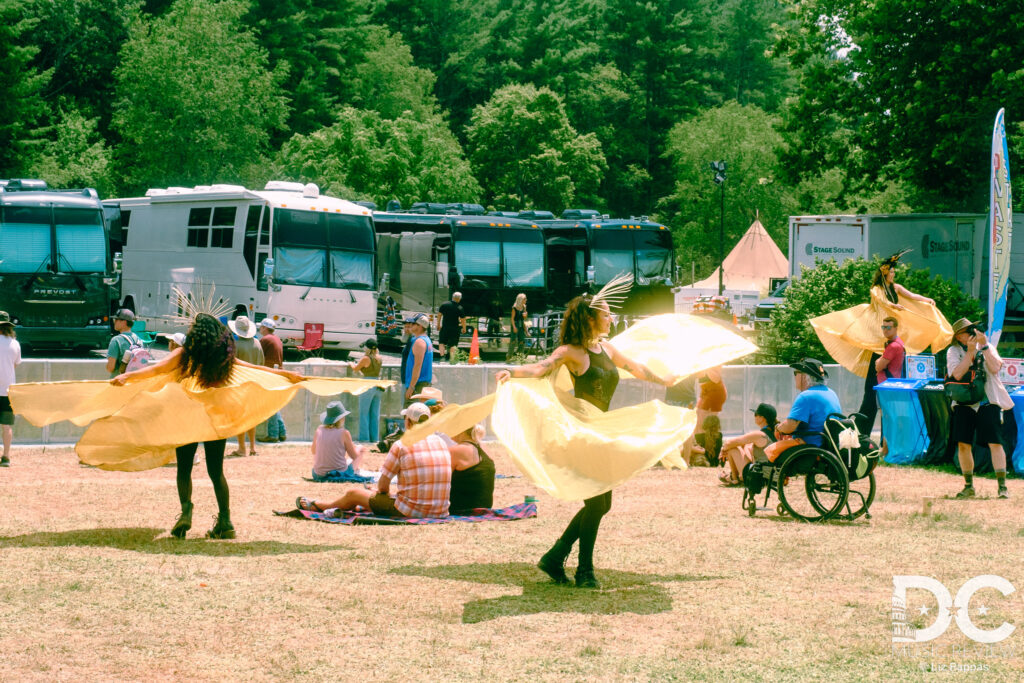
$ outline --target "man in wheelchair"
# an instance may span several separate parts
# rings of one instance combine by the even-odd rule
[[[786,419],[779,423],[776,429],[777,441],[765,448],[765,454],[773,463],[783,451],[800,444],[807,444],[819,447],[823,445],[823,435],[826,419],[830,414],[843,413],[838,397],[833,390],[824,384],[827,374],[821,362],[812,358],[806,358],[790,365],[793,369],[796,388],[799,393]]]
[[[779,494],[778,512],[806,521],[820,521],[838,515],[845,519],[853,519],[866,513],[874,495],[873,460],[863,458],[871,447],[858,433],[854,419],[843,416],[837,395],[823,383],[827,375],[821,362],[811,357],[791,364],[799,393],[786,419],[777,426],[776,433],[780,440],[764,449],[764,461],[747,464],[743,474],[745,491],[742,505],[752,516],[757,508],[753,497],[768,487],[765,502],[773,489]],[[848,504],[852,482],[869,476],[867,493],[857,492],[852,505]],[[789,491],[785,485],[795,479],[803,483]]]

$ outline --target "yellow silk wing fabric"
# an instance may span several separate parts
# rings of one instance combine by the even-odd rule
[[[227,384],[213,388],[202,388],[193,378],[179,379],[173,374],[163,374],[118,387],[104,381],[15,384],[10,387],[13,410],[38,427],[66,419],[80,426],[93,422],[76,445],[76,452],[83,463],[109,470],[138,471],[161,466],[174,460],[176,447],[183,444],[236,436],[259,424],[284,407],[301,388],[321,396],[331,396],[343,393],[359,394],[374,386],[387,387],[393,382],[368,379],[334,378],[309,378],[295,384],[274,373],[235,364]]]
[[[693,432],[696,422],[696,412],[655,401],[605,412],[556,388],[556,383],[548,379],[512,379],[500,386],[496,394],[491,425],[517,466],[530,481],[557,498],[574,501],[592,497],[610,490],[678,450],[681,443]]]
[[[872,353],[882,353],[885,347],[885,339],[880,328],[884,317],[893,317],[899,321],[898,334],[908,354],[920,353],[930,346],[934,354],[948,346],[952,338],[952,327],[941,312],[934,305],[903,298],[900,302],[904,310],[897,309],[885,296],[881,287],[872,287],[870,302],[820,316],[809,321],[825,348],[836,362],[860,377],[866,377]]]
[[[624,355],[644,364],[660,377],[673,374],[682,377],[740,358],[758,350],[757,346],[719,323],[705,317],[682,314],[663,314],[644,319],[610,340],[611,344]],[[631,377],[630,373],[620,369],[620,376]]]

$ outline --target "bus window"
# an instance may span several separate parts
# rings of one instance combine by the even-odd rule
[[[592,238],[592,262],[595,268],[595,283],[600,286],[605,284],[617,276],[624,273],[634,275],[633,242],[632,233],[625,230],[594,230]]]
[[[455,244],[455,264],[462,276],[491,276],[496,277],[500,275],[500,242],[483,242],[458,240]]]
[[[324,250],[296,247],[279,246],[275,250],[275,260],[274,275],[275,281],[281,284],[291,284],[317,286],[326,286]]]
[[[50,209],[43,207],[3,207],[0,216],[0,273],[32,273],[46,270],[50,261]]]
[[[332,278],[334,286],[347,288],[359,285],[371,285],[373,280],[373,263],[371,254],[337,250],[331,250],[330,255]]]
[[[263,213],[260,235],[259,244],[262,246],[270,246],[270,235],[271,211],[268,207]]]
[[[250,273],[256,278],[258,277],[256,270],[256,254],[259,224],[262,207],[258,205],[251,205],[248,210],[245,228],[243,247],[243,255]]]
[[[505,275],[505,285],[513,287],[544,287],[544,274],[543,270],[544,258],[544,245],[540,242],[533,243],[515,242],[506,241],[503,245],[503,251]]]
[[[373,273],[374,243],[372,227],[369,217],[325,214],[289,209],[278,209],[274,212],[275,280],[281,283],[342,288],[374,288]]]
[[[102,214],[96,210],[54,209],[58,257],[58,270],[62,272],[87,273],[104,272],[106,268],[106,259],[107,245],[102,223]]]
[[[651,279],[671,277],[672,273],[672,255],[671,235],[666,231],[642,231],[633,233],[636,244],[637,284],[650,284]]]
[[[269,253],[261,252],[258,258],[257,265],[258,269],[256,275],[257,291],[268,291],[268,281],[267,277],[264,273],[264,266],[265,262],[269,256]]]

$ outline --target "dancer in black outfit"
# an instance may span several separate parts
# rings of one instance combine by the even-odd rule
[[[217,318],[204,313],[196,315],[183,347],[177,348],[159,362],[147,365],[141,369],[115,376],[111,381],[116,386],[165,373],[176,373],[182,378],[194,378],[202,387],[216,387],[226,383],[235,364],[257,367],[236,358],[233,334]],[[207,538],[220,539],[235,538],[236,533],[230,518],[228,485],[223,470],[223,461],[226,439],[203,442],[207,469],[212,482],[218,507],[218,513],[214,527],[207,532]],[[177,488],[182,511],[170,533],[176,538],[183,539],[192,524],[192,470],[198,443],[190,443],[176,447],[177,473]],[[259,367],[259,369],[281,375],[294,382],[301,381],[302,377],[293,372]]]
[[[500,371],[496,379],[502,383],[510,377],[542,377],[555,372],[562,364],[567,367],[573,379],[575,396],[587,401],[603,411],[607,411],[619,380],[618,367],[624,368],[636,377],[668,386],[677,382],[678,377],[660,378],[644,365],[625,356],[601,338],[608,334],[612,320],[608,302],[619,297],[606,288],[596,295],[577,297],[569,302],[562,324],[560,344],[548,358],[536,363]],[[584,506],[573,518],[558,541],[539,561],[538,567],[559,584],[570,583],[563,566],[574,544],[579,540],[579,556],[575,585],[582,588],[600,588],[593,569],[593,552],[601,519],[610,510],[612,498],[611,490],[584,500]]]

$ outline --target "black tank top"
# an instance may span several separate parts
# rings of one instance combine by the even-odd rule
[[[480,460],[477,464],[464,470],[454,470],[452,474],[450,492],[450,513],[455,514],[464,513],[477,508],[493,508],[493,493],[495,482],[495,467],[494,463],[484,450],[477,443],[471,443],[477,450]]]
[[[607,411],[619,380],[618,370],[602,347],[601,351],[596,353],[586,349],[590,362],[587,371],[578,376],[570,374],[573,379],[575,396],[591,403],[603,411]]]

